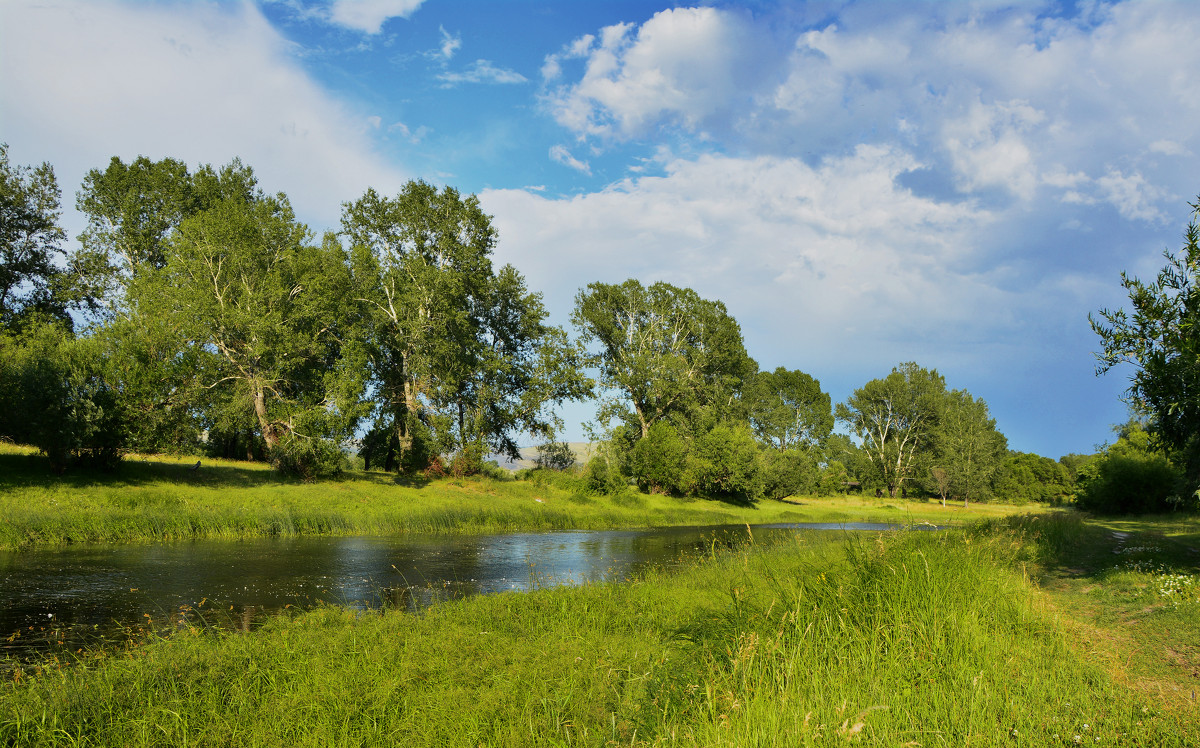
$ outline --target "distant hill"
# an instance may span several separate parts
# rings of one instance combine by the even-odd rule
[[[535,467],[535,462],[538,455],[537,446],[521,447],[521,460],[510,460],[506,456],[497,454],[490,455],[488,459],[495,459],[502,468],[512,471]],[[568,442],[569,447],[575,455],[577,465],[586,463],[594,453],[594,444],[587,442]]]

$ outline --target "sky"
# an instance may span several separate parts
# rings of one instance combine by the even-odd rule
[[[1052,456],[1095,450],[1129,414],[1121,398],[1133,371],[1125,367],[1098,378],[1089,312],[1123,306],[1120,272],[1150,279],[1163,264],[1164,250],[1178,250],[1200,186],[1200,2],[1070,2],[714,2],[415,0],[194,2],[7,0],[0,7],[0,135],[14,164],[52,163],[64,192],[63,224],[72,238],[85,226],[74,199],[87,170],[141,155],[220,165],[237,157],[254,168],[265,190],[285,192],[314,233],[338,228],[341,206],[372,188],[390,195],[414,178],[476,194],[500,233],[494,262],[513,264],[544,298],[554,323],[567,326],[576,293],[590,282],[665,281],[725,303],[761,369],[800,369],[817,378],[836,402],[906,360],[940,371],[949,386],[985,399],[1012,449]],[[565,408],[566,438],[581,441],[592,405]]]

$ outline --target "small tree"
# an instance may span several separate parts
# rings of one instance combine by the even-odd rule
[[[537,456],[534,462],[538,468],[560,471],[564,471],[573,467],[576,462],[576,456],[567,442],[550,441],[537,446]]]

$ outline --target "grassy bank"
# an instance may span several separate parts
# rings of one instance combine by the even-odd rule
[[[964,519],[1011,513],[1014,507],[987,504],[966,510],[930,503],[850,497],[761,502],[752,508],[711,500],[687,500],[632,492],[618,497],[590,496],[535,482],[472,478],[435,480],[401,479],[386,473],[351,472],[338,479],[309,483],[284,477],[260,464],[206,460],[194,471],[195,460],[128,457],[116,473],[52,475],[45,460],[28,449],[0,444],[0,549],[71,543],[151,542],[197,538],[231,538],[326,534],[477,533],[528,530],[595,529],[739,523],[872,521],[954,523]]]
[[[1111,537],[1070,517],[1006,520],[962,532],[870,534],[853,538],[805,533],[777,548],[748,547],[669,575],[650,573],[636,582],[488,596],[437,606],[421,617],[395,611],[357,615],[334,608],[277,617],[251,635],[192,631],[65,667],[28,668],[0,691],[0,742],[22,745],[835,745],[1194,745],[1199,738],[1195,708],[1132,686],[1080,631],[1085,622],[1063,611],[1070,598],[1047,595],[1038,582],[1073,574],[1107,588],[1098,566],[1070,572],[1071,565],[1112,554]],[[1178,619],[1156,602],[1145,614],[1148,629],[1171,639]]]

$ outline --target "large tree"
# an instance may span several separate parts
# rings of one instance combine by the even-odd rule
[[[1100,337],[1103,349],[1098,355],[1097,373],[1101,374],[1120,364],[1131,364],[1134,370],[1126,397],[1135,410],[1152,418],[1152,431],[1165,447],[1181,456],[1193,489],[1200,484],[1200,228],[1197,223],[1200,207],[1199,197],[1192,205],[1193,214],[1184,234],[1184,246],[1179,253],[1164,252],[1166,264],[1153,281],[1146,282],[1122,273],[1121,284],[1129,296],[1131,311],[1102,309],[1097,315],[1088,316],[1093,329]]]
[[[194,357],[191,387],[212,393],[207,409],[233,411],[255,425],[270,458],[280,466],[308,473],[328,467],[336,460],[341,441],[351,436],[356,422],[362,374],[354,358],[354,319],[348,260],[339,243],[330,238],[319,246],[310,243],[306,227],[297,222],[285,197],[256,194],[249,201],[231,196],[185,219],[164,243],[161,268],[143,268],[130,283],[130,307],[146,318],[162,320],[179,342],[179,356]]]
[[[68,299],[68,277],[63,268],[67,258],[61,246],[67,237],[58,224],[61,194],[52,168],[48,162],[36,167],[12,166],[9,161],[7,144],[0,144],[0,330],[18,328],[38,313],[70,324],[66,310]]]
[[[167,241],[185,219],[209,209],[225,200],[252,202],[257,194],[257,183],[251,168],[236,159],[218,170],[209,165],[200,166],[193,174],[182,161],[170,158],[154,161],[142,156],[127,164],[115,155],[104,170],[93,169],[86,175],[82,188],[77,194],[77,208],[88,217],[88,226],[79,238],[82,246],[78,263],[92,296],[110,310],[122,304],[126,285],[143,271],[163,268],[167,261]]]
[[[823,445],[834,425],[833,411],[829,394],[822,391],[818,380],[799,370],[791,371],[780,367],[772,372],[763,371],[758,373],[747,386],[743,395],[751,425],[759,442],[772,449],[783,451],[794,449],[815,449]]]
[[[757,371],[757,366],[745,351],[740,328],[721,302],[704,300],[695,291],[661,282],[646,287],[633,278],[621,284],[591,283],[577,295],[572,321],[581,331],[581,341],[599,344],[597,362],[603,386],[620,394],[613,405],[619,414],[645,438],[654,422],[676,414],[686,419],[698,409],[709,410],[709,421],[719,422],[735,409],[741,385]]]
[[[964,390],[954,390],[946,394],[933,435],[932,473],[944,503],[947,494],[962,498],[965,507],[973,497],[978,499],[990,484],[993,475],[1007,453],[1007,440],[996,428],[996,420],[990,416],[986,402]],[[936,471],[941,471],[941,480]]]
[[[545,325],[546,314],[539,294],[529,293],[520,274],[509,265],[495,272],[490,261],[497,239],[494,227],[475,196],[415,180],[390,199],[370,189],[359,199],[344,206],[341,232],[350,242],[356,298],[364,305],[376,415],[371,452],[390,469],[395,460],[403,467],[421,469],[437,454],[471,452],[476,460],[485,448],[516,454],[515,433],[549,434],[552,430],[554,404],[588,394],[591,386],[578,367],[579,352],[559,329]]]
[[[838,404],[835,414],[859,440],[862,451],[893,497],[915,473],[918,456],[929,448],[946,393],[944,379],[936,371],[923,368],[911,361],[897,366],[886,378],[873,380],[853,392],[846,402]]]

